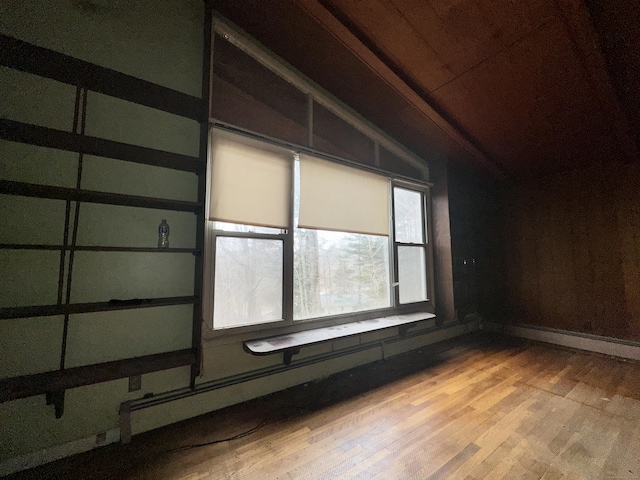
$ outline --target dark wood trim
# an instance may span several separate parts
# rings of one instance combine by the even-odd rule
[[[0,380],[0,403],[32,396],[62,391],[67,389],[115,380],[122,378],[185,366],[192,365],[196,362],[196,354],[190,349],[182,350],[96,364],[4,379]]]
[[[194,304],[198,299],[194,296],[183,296],[181,297],[168,297],[162,298],[140,299],[112,300],[108,302],[100,302],[54,305],[29,306],[21,307],[10,307],[0,308],[0,319],[8,319],[64,315],[131,309],[156,307],[189,304]]]
[[[191,202],[120,194],[76,189],[19,182],[0,180],[0,194],[5,194],[32,197],[75,201],[146,208],[192,212],[197,213],[202,211],[202,205],[196,202]]]
[[[431,235],[434,263],[434,279],[432,283],[435,288],[435,305],[438,318],[437,325],[455,318],[455,313],[451,235],[449,207],[448,172],[447,160],[435,159],[431,164],[431,177],[434,184],[431,190],[431,212],[432,220]]]
[[[63,246],[59,245],[31,244],[0,244],[0,250],[44,250],[61,251],[67,249]]]
[[[120,252],[143,253],[184,253],[199,254],[198,250],[194,248],[168,248],[146,247],[130,247],[108,246],[71,246],[57,245],[35,244],[0,244],[0,250],[44,250],[59,251],[66,250],[101,252]]]
[[[63,326],[60,361],[60,371],[65,368],[67,345],[68,333],[70,317],[68,311],[65,311]],[[64,304],[68,306],[71,302],[71,288],[73,281],[73,270],[75,251],[72,249],[69,253],[68,269],[66,276],[66,292]],[[82,87],[81,92],[80,129],[80,134],[84,140],[86,128],[86,123],[87,101],[88,93],[86,89]],[[74,248],[77,242],[78,227],[81,202],[75,202],[72,233],[70,246]],[[83,166],[84,152],[81,148],[78,154],[77,170],[76,175],[76,191],[81,190]],[[56,406],[56,418],[59,418],[58,414],[63,411],[63,404],[58,403]],[[65,245],[69,245],[68,228],[67,224],[65,227]],[[64,272],[61,272],[60,279],[64,281]],[[74,125],[74,132],[76,134],[78,125]],[[69,221],[70,218],[67,214],[65,222]],[[67,200],[66,205],[70,206],[71,202]],[[62,303],[59,296],[58,304]]]
[[[199,158],[202,165],[207,165],[207,160],[209,137],[209,123],[208,116],[210,108],[213,46],[214,37],[212,29],[212,2],[205,1],[204,9],[203,30],[202,75],[202,86],[201,95],[203,104],[207,109],[207,117],[201,119],[200,128],[199,151]],[[191,365],[190,378],[190,388],[195,390],[196,380],[201,371],[202,347],[202,326],[203,318],[202,305],[204,264],[202,255],[198,255],[195,259],[194,278],[194,297],[197,299],[193,306],[192,329],[192,349],[196,353],[197,361]],[[196,249],[200,252],[204,251],[205,237],[205,228],[204,207],[197,212],[196,229]],[[198,175],[198,203],[204,206],[206,193],[206,167]]]
[[[0,65],[8,67],[75,86],[79,86],[94,91],[198,121],[202,121],[206,115],[205,104],[201,99],[172,89],[51,50],[28,43],[6,35],[0,35]]]
[[[76,246],[72,248],[76,251],[106,252],[120,252],[143,253],[184,253],[199,254],[199,250],[192,248],[168,248],[146,247],[122,247],[100,246]]]
[[[196,173],[204,171],[204,164],[200,158],[134,145],[68,132],[7,119],[0,119],[0,139],[74,152],[81,152],[85,154],[121,160],[136,163],[161,167]]]

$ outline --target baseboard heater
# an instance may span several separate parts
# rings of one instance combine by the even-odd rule
[[[227,377],[199,384],[193,389],[185,388],[156,395],[152,397],[128,401],[121,404],[120,411],[120,434],[122,443],[128,443],[131,438],[131,416],[133,412],[194,396],[246,382],[308,366],[375,348],[381,348],[383,361],[385,357],[385,345],[401,342],[413,338],[455,328],[464,329],[459,335],[477,330],[478,324],[477,320],[465,323],[459,322],[452,323],[408,333],[387,339],[368,342],[328,353],[306,358],[293,362],[289,365],[276,365],[244,374]],[[443,342],[436,342],[426,345],[432,346]],[[438,353],[437,347],[432,353]]]

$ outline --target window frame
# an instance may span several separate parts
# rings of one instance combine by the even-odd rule
[[[394,275],[393,285],[394,306],[401,308],[406,305],[422,305],[426,307],[433,305],[434,291],[433,248],[431,213],[431,198],[429,186],[401,180],[392,180],[391,185],[392,192],[391,219],[391,234],[393,245],[392,249],[394,258],[392,264]],[[425,264],[426,300],[418,302],[413,302],[404,304],[400,303],[399,267],[398,256],[398,251],[401,246],[416,247],[423,247]],[[395,207],[395,189],[397,188],[418,193],[421,197],[422,243],[405,242],[397,241],[396,236]]]
[[[294,320],[294,214],[295,176],[291,175],[289,214],[289,226],[278,234],[272,233],[235,232],[215,229],[213,221],[205,219],[204,281],[203,296],[203,322],[208,328],[203,329],[203,338],[208,340],[225,339],[230,341],[243,340],[261,334],[268,336],[295,332],[388,316],[420,312],[435,313],[434,291],[433,250],[431,212],[430,183],[402,178],[395,174],[323,153],[307,147],[294,145],[233,127],[232,131],[250,138],[264,141],[288,148],[292,150],[292,167],[299,153],[309,154],[354,168],[374,172],[386,176],[389,180],[389,264],[390,298],[391,306],[379,309]],[[215,271],[216,245],[218,237],[246,238],[279,240],[283,241],[282,300],[283,319],[249,325],[215,329],[213,316],[215,296]],[[425,268],[427,287],[427,301],[404,304],[399,304],[399,294],[397,256],[397,247],[404,245],[395,241],[394,201],[394,191],[396,187],[418,192],[422,199],[422,213],[421,217],[425,252]],[[211,163],[212,159],[209,154],[207,164],[207,189],[210,188]],[[212,124],[210,128],[210,136],[217,129],[228,129],[228,125]]]

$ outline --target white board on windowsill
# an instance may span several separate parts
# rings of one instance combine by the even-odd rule
[[[291,349],[344,337],[371,332],[393,327],[398,327],[420,321],[435,318],[434,314],[424,312],[377,318],[299,332],[281,335],[255,340],[245,341],[244,345],[249,352],[255,355],[265,355]]]

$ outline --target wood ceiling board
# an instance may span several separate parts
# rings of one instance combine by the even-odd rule
[[[586,163],[596,160],[584,147],[586,138],[596,138],[608,130],[607,121],[594,97],[594,91],[584,73],[561,21],[556,20],[525,39],[483,63],[436,92],[433,98],[466,129],[472,132],[489,153],[500,161],[515,175],[521,168],[528,175],[537,163],[537,170],[552,163],[554,167],[573,166],[577,157]],[[616,142],[604,136],[603,140],[610,150],[617,151]]]
[[[456,75],[412,25],[397,10],[394,6],[383,0],[326,0],[321,3],[342,23],[347,27],[376,54],[381,54],[388,63],[405,73],[407,77],[425,91],[435,88],[453,79]]]
[[[438,0],[385,0],[395,6],[397,10],[447,63],[454,72],[459,75],[530,33],[557,15],[552,0],[534,0],[514,2],[510,0],[470,0],[460,1]]]
[[[395,130],[399,140],[406,142],[416,153],[424,155],[425,159],[434,158],[460,158],[469,163],[473,163],[473,157],[456,142],[452,139],[448,138],[446,142],[441,141],[436,144],[432,139],[438,137],[440,133],[438,128],[432,122],[425,122],[423,113],[418,110],[414,105],[407,105],[405,108],[398,112],[395,116],[388,119],[389,127]]]
[[[605,10],[615,21],[609,21],[607,28],[600,25],[600,39],[593,28],[594,18],[589,12],[582,0],[555,0],[564,18],[566,27],[574,43],[575,48],[581,59],[584,67],[589,74],[602,109],[606,111],[614,130],[613,135],[618,139],[625,161],[637,161],[640,157],[640,13],[637,1],[607,1]],[[625,72],[625,76],[631,87],[625,94],[620,78],[615,72]],[[613,68],[611,63],[614,59],[623,60],[623,64]],[[595,21],[598,26],[601,19],[596,11]],[[609,70],[614,77],[612,79],[607,72],[607,61]],[[605,48],[606,60],[601,48]],[[607,51],[607,46],[614,48]],[[638,106],[636,111],[632,105]]]
[[[322,0],[323,4],[340,20],[370,46],[381,51],[385,57],[424,91],[432,91],[535,30],[558,14],[551,0],[531,0],[527,2],[514,2],[510,0],[480,0],[456,2],[432,0],[428,2],[420,0]]]
[[[625,111],[630,124],[630,129],[637,145],[640,145],[640,10],[637,0],[585,0],[598,37],[610,73],[622,107]]]

